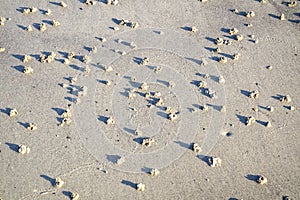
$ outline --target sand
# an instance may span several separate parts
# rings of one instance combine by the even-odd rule
[[[224,1],[210,0],[203,2],[195,0],[189,1],[119,1],[118,5],[106,5],[105,1],[95,1],[96,5],[86,5],[84,1],[64,0],[68,7],[62,8],[58,1],[1,1],[0,17],[10,18],[0,28],[0,47],[5,47],[0,54],[0,133],[0,199],[68,199],[77,192],[81,199],[282,199],[287,196],[293,199],[300,199],[299,114],[300,105],[299,98],[299,40],[300,2],[294,7],[289,7],[286,1],[273,0],[263,5],[260,1]],[[40,55],[44,53],[46,61],[51,51],[56,54],[54,59],[50,56],[49,63],[40,63]],[[222,164],[211,167],[210,157],[221,158]],[[19,154],[19,144],[31,148],[29,153]],[[76,55],[70,60],[70,64],[62,64],[71,51]],[[256,182],[260,174],[268,180],[263,185]],[[38,8],[36,12],[24,14],[23,10],[31,7]],[[55,187],[56,177],[64,182],[61,188]],[[226,43],[219,46],[215,44],[217,38],[222,38]],[[251,125],[246,126],[247,119],[250,115],[255,119]],[[279,101],[285,95],[290,95],[291,102]],[[27,74],[23,74],[25,66],[29,66],[34,70]],[[28,54],[33,58],[25,64],[22,58]],[[252,91],[258,90],[258,98],[249,97]],[[17,109],[17,115],[9,117],[10,109]],[[193,143],[199,144],[201,151],[193,151]],[[156,168],[160,173],[154,177],[149,173]],[[30,123],[36,124],[36,131],[27,128]],[[142,145],[145,139],[151,139],[151,145]],[[70,109],[71,115],[62,115],[66,109]],[[198,88],[200,81],[205,82],[204,88]],[[46,24],[46,29],[40,30],[40,23]],[[32,31],[26,32],[27,25],[32,25]],[[144,187],[142,192],[137,190],[137,184]],[[240,37],[229,33],[243,35],[243,40],[237,41]],[[48,8],[52,11],[51,15],[45,15]],[[282,12],[286,20],[279,20]],[[78,81],[70,83],[74,76]],[[121,18],[125,24],[120,26]],[[52,26],[53,20],[57,26]]]

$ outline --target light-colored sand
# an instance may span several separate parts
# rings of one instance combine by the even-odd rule
[[[0,46],[6,49],[0,56],[0,199],[69,199],[72,193],[78,193],[81,199],[281,199],[285,196],[300,200],[300,146],[299,58],[300,2],[294,7],[288,7],[286,1],[273,0],[263,4],[256,0],[239,1],[235,0],[209,0],[205,3],[195,0],[171,1],[154,1],[121,0],[117,6],[108,6],[101,1],[89,6],[78,0],[65,0],[66,8],[59,7],[58,1],[8,1],[0,0],[0,17],[10,18],[0,28]],[[132,101],[126,97],[128,91],[139,87],[141,82],[147,82],[151,91],[161,92],[165,104],[179,111],[177,120],[168,120],[167,112],[157,105],[150,109],[141,92]],[[39,54],[54,51],[57,55],[53,63],[39,63]],[[71,125],[60,126],[63,111],[68,108],[71,103]],[[155,142],[148,148],[140,144],[143,138],[136,135],[136,129],[144,136],[154,138]],[[218,37],[231,41],[232,45],[221,45],[219,54],[211,51],[218,47],[214,41]],[[117,20],[123,18],[140,25],[136,29],[118,25]],[[209,164],[209,156],[222,158],[222,166],[211,168]],[[211,93],[207,94],[196,86],[201,81],[206,81]],[[235,27],[244,38],[239,42],[228,31]],[[30,148],[29,154],[18,154],[18,147],[22,143]],[[69,65],[64,65],[63,60],[72,51],[76,55]],[[190,148],[193,143],[199,144],[203,151],[200,156]],[[35,7],[39,9],[36,13],[22,14],[22,8]],[[78,81],[65,89],[61,84],[70,82],[70,77],[77,77]],[[54,187],[57,176],[65,182],[60,190]],[[257,175],[263,175],[268,181],[263,185],[256,183]],[[293,100],[289,103],[280,101],[281,95],[290,95]],[[250,126],[245,125],[248,116],[252,116],[257,120]],[[23,74],[24,66],[31,66],[34,71],[30,74]],[[249,93],[256,90],[260,93],[258,98],[248,98]],[[117,121],[109,126],[103,122],[111,116]],[[149,57],[149,66],[137,64],[145,57]],[[37,123],[37,129],[33,131],[26,129],[29,123]],[[136,191],[137,183],[145,183],[145,191]],[[23,64],[23,55],[31,55],[34,59]],[[150,176],[150,170],[158,167],[159,176]],[[10,108],[18,111],[17,116],[9,117]],[[38,31],[41,22],[47,24],[44,32]],[[243,15],[253,10],[256,16],[248,18]],[[87,65],[92,70],[87,77],[83,71]],[[79,92],[81,104],[72,102]],[[227,63],[218,63],[220,56],[227,58]],[[111,66],[113,70],[107,73],[102,65]],[[55,27],[50,26],[52,19],[61,24]],[[226,83],[217,83],[220,75],[224,77]],[[207,113],[199,108],[208,103]],[[234,53],[240,53],[239,59],[232,60]],[[48,8],[53,12],[50,16],[44,14]],[[129,106],[135,107],[137,111],[125,110]],[[287,20],[278,20],[283,12]],[[216,91],[218,98],[213,99],[212,90]],[[32,32],[25,31],[28,25],[32,26]],[[80,60],[86,55],[87,64]],[[274,111],[270,113],[268,106],[274,107]],[[102,43],[100,37],[106,38],[107,42]],[[163,70],[154,72],[160,65]],[[116,26],[121,30],[117,31],[111,28]],[[191,33],[191,27],[199,30]],[[258,106],[258,113],[252,110]],[[265,127],[269,121],[272,127]],[[296,107],[292,112],[289,106]],[[240,11],[236,15],[234,9]],[[253,27],[246,26],[253,23]]]

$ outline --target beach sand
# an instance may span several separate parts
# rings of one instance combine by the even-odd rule
[[[300,199],[300,158],[299,91],[300,81],[299,58],[300,2],[294,7],[289,7],[287,1],[271,0],[266,5],[256,0],[241,1],[233,0],[222,1],[214,0],[203,2],[195,0],[173,1],[152,1],[122,0],[116,5],[108,5],[103,1],[95,1],[96,5],[86,5],[84,1],[64,0],[68,7],[62,8],[58,1],[7,1],[1,0],[0,17],[10,18],[0,28],[0,46],[6,49],[0,53],[0,199],[6,200],[19,199],[70,199],[72,192],[79,194],[81,199],[282,199],[287,196],[293,199]],[[155,105],[157,98],[151,98],[155,102],[145,101],[147,92],[161,92],[165,105]],[[144,136],[154,137],[155,142],[147,147],[141,145],[141,138],[134,128],[141,128]],[[59,126],[63,118],[61,114],[69,107],[72,113],[70,125]],[[171,106],[178,115],[178,119],[170,121],[164,106]],[[40,54],[48,56],[51,51],[56,55],[51,63],[41,63]],[[221,158],[222,166],[211,167],[209,161],[210,156]],[[237,41],[235,36],[228,32],[235,27],[243,37],[243,41]],[[18,154],[20,143],[31,149],[28,154]],[[67,66],[63,62],[69,52],[74,52],[75,56]],[[63,188],[55,188],[55,180],[59,176],[64,182]],[[140,83],[148,81],[150,89],[144,91],[138,88]],[[193,143],[199,144],[203,151],[196,153],[190,148]],[[258,174],[266,177],[268,181],[262,185],[257,183]],[[26,14],[21,12],[28,7],[38,8],[37,12]],[[32,66],[33,74],[23,74],[24,66]],[[217,37],[233,44],[215,45]],[[160,174],[152,177],[149,173],[152,168],[158,168]],[[37,124],[37,130],[27,130],[28,122]],[[246,126],[248,116],[252,116],[256,119],[252,125]],[[250,92],[258,90],[259,98],[249,98]],[[196,87],[200,80],[208,83],[204,89]],[[22,62],[24,55],[30,55],[33,59],[26,63]],[[145,184],[145,191],[138,191],[136,187],[140,183]],[[291,102],[282,102],[281,98],[288,95],[292,98]],[[111,116],[115,120],[115,124],[108,125],[106,119]],[[39,30],[39,23],[45,23],[47,28],[43,32]],[[131,88],[136,96],[131,99],[126,96]],[[145,65],[139,65],[145,56],[151,61]],[[16,108],[18,114],[10,118],[9,111]],[[60,25],[53,28],[51,20],[59,21]],[[220,75],[224,77],[226,83],[217,83]],[[221,56],[227,58],[227,63],[218,62]],[[207,104],[209,110],[205,113],[200,107]],[[245,17],[250,10],[256,14],[252,17]],[[129,21],[124,25],[118,24],[122,18]],[[70,83],[70,77],[77,77],[78,82]],[[241,54],[238,60],[232,60],[235,53]],[[134,107],[138,111],[126,110],[128,105]],[[112,66],[112,72],[105,72],[105,67]],[[32,26],[32,32],[25,31],[28,25]],[[140,27],[130,28],[135,21]],[[50,16],[45,15],[48,8],[52,11]],[[163,71],[154,72],[160,65]],[[279,20],[283,12],[286,20]],[[213,52],[219,46],[221,53]],[[275,107],[271,113],[267,106]],[[118,163],[117,158],[126,157]],[[190,31],[193,26],[199,31]],[[78,98],[82,103],[73,103]],[[163,80],[155,82],[157,76]],[[106,42],[101,41],[101,37],[106,38]],[[214,99],[213,90],[218,97]],[[269,121],[272,127],[266,127]],[[126,128],[127,124],[136,124]]]

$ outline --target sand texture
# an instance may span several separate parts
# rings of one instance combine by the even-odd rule
[[[92,1],[76,0],[53,1],[37,0],[24,1],[20,0],[8,1],[0,0],[0,74],[0,200],[29,199],[226,199],[271,199],[300,199],[300,112],[300,68],[299,50],[300,46],[300,1],[269,0],[265,2],[257,0],[181,0],[153,0],[149,1],[133,0]]]

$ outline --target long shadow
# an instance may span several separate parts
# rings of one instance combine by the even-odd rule
[[[241,94],[245,95],[245,96],[249,97],[250,93],[250,91],[242,90],[240,90]]]
[[[156,105],[157,101],[157,99],[152,97],[150,98],[152,99],[147,99],[146,101],[150,104],[152,105]]]
[[[121,21],[121,20],[114,18],[112,18],[112,20],[115,24],[119,25]]]
[[[211,80],[216,81],[214,82],[219,82],[219,77],[214,75],[210,75]]]
[[[37,30],[41,29],[40,28],[40,24],[38,23],[33,23],[32,26]]]
[[[221,28],[221,31],[225,33],[229,33],[230,31],[230,29],[228,28]]]
[[[157,82],[167,87],[169,86],[169,82],[167,81],[162,80],[158,79],[157,78]]]
[[[275,19],[280,19],[280,16],[278,16],[273,14],[269,14],[267,15]]]
[[[65,97],[63,98],[73,103],[76,101],[76,98],[69,97]]]
[[[244,11],[239,11],[238,13],[234,13],[241,16],[246,16],[247,13]],[[230,12],[234,12],[234,9],[229,9]],[[258,0],[256,0],[256,1],[257,1]]]
[[[77,70],[83,72],[84,72],[84,68],[74,64],[70,64],[72,65],[68,65],[75,70]]]
[[[197,88],[198,86],[200,82],[201,81],[195,80],[193,80],[190,82],[193,86],[194,84]]]
[[[210,52],[214,52],[215,50],[215,48],[207,47],[203,47]]]
[[[125,76],[127,75],[123,76],[123,78],[130,81],[131,80],[131,76]]]
[[[237,15],[242,16],[244,16],[244,18],[247,14],[245,11],[241,11],[237,13]]]
[[[52,21],[48,20],[42,20],[42,22],[51,26],[52,26]]]
[[[165,119],[168,119],[168,114],[160,111],[158,111],[157,114],[158,115]]]
[[[50,108],[53,110],[59,115],[61,115],[66,111],[64,109],[58,108]]]
[[[87,46],[82,47],[85,48],[83,49],[89,52],[93,51],[92,50],[92,48]]]
[[[111,26],[107,28],[110,28],[108,29],[115,30],[115,27]]]
[[[71,88],[75,91],[72,93],[72,90],[70,94],[72,94],[76,93],[76,91],[74,90],[81,91],[83,90],[81,89],[82,87],[78,85],[70,84],[69,83],[69,88],[66,89],[71,89]]]
[[[277,96],[270,96],[274,99],[280,101],[280,99],[284,97],[284,95],[278,94],[275,95]]]
[[[66,88],[68,93],[72,95],[77,96],[80,91],[82,91],[81,87],[77,85],[74,85],[70,84],[69,87]]]
[[[18,154],[19,146],[19,145],[7,142],[4,143],[13,151],[17,152]]]
[[[69,197],[70,200],[72,199],[71,196],[72,196],[72,192],[68,191],[64,191],[62,192],[65,196]]]
[[[198,155],[198,158],[204,162],[208,165],[210,165],[210,162],[209,161],[211,157],[209,156],[203,155],[199,154],[201,155]]]
[[[142,171],[148,174],[150,174],[152,169],[153,168],[146,167],[142,167],[141,170]]]
[[[102,70],[105,70],[105,67],[103,65],[99,64],[91,64],[91,66],[95,67]]]
[[[104,38],[99,37],[96,36],[95,39],[100,41],[101,43],[103,39]],[[102,46],[103,46],[103,45],[102,44]]]
[[[18,12],[23,13],[24,8],[25,9],[28,9],[28,7],[20,7],[16,9]]]
[[[121,45],[122,44],[125,46],[131,46],[129,42],[123,41],[121,41]]]
[[[215,41],[217,41],[213,38],[209,37],[205,37],[205,39],[215,44]]]
[[[126,92],[120,92],[119,94],[125,97],[129,97],[129,96],[128,92],[124,91]]]
[[[69,82],[71,82],[72,78],[71,76],[67,77],[63,77],[63,79]]]
[[[16,25],[23,30],[26,30],[26,26],[25,26],[18,24]]]
[[[222,35],[223,37],[234,40],[235,39],[235,35],[230,36],[232,35]]]
[[[137,82],[131,81],[132,80],[128,81],[131,86],[135,88],[137,88],[141,86],[141,84]]]
[[[97,83],[98,82],[105,85],[106,84],[106,80],[101,80],[97,79]]]
[[[218,53],[221,55],[230,59],[233,59],[233,56],[229,54],[225,53]]]
[[[284,105],[283,107],[286,109],[290,110],[291,107],[289,106]]]
[[[246,16],[247,13],[244,11],[238,11],[240,12],[236,13],[237,15],[242,16]],[[230,12],[234,12],[234,9],[229,9]]]
[[[265,106],[258,105],[258,107],[264,109],[264,110],[268,110],[269,109]]]
[[[12,109],[13,108],[6,108],[4,109],[0,109],[0,112],[4,113],[8,115],[9,115],[9,114]]]
[[[60,117],[56,117],[58,124],[59,125],[61,125],[63,122],[64,118]]]
[[[289,22],[299,24],[300,22],[300,20],[288,19]]]
[[[121,39],[114,39],[114,42],[120,44],[122,44],[122,42],[125,42]]]
[[[103,116],[99,115],[98,118],[98,120],[106,124],[106,123],[108,119],[108,117]]]
[[[290,2],[286,1],[282,1],[284,2],[280,3],[286,6],[288,6]]]
[[[208,58],[214,61],[219,62],[220,58],[219,60],[219,57],[215,56],[212,56]]]
[[[147,65],[147,69],[148,67],[150,70],[154,70],[158,67],[157,66],[153,66]]]
[[[205,96],[210,98],[211,97],[209,93],[209,88],[200,88],[200,93]]]
[[[68,52],[58,51],[59,54],[65,58],[67,58],[68,54]]]
[[[155,31],[157,30],[153,31],[155,33],[159,35],[162,34],[162,31]]]
[[[124,127],[123,130],[131,134],[135,135],[135,130],[133,129],[128,128]]]
[[[39,176],[50,182],[51,186],[55,186],[55,179],[43,174]]]
[[[241,123],[246,124],[247,118],[246,116],[241,116],[243,115],[236,114],[237,117]]]
[[[50,1],[49,3],[57,6],[61,6],[59,2]]]
[[[29,125],[30,124],[26,122],[22,122],[18,121],[17,123],[24,127],[25,128],[27,128]]]
[[[140,64],[142,62],[143,58],[138,57],[134,57],[133,60],[136,64]]]
[[[245,176],[245,178],[251,181],[252,181],[256,182],[258,178],[258,175],[248,174],[249,175]]]
[[[209,106],[213,108],[214,110],[219,111],[221,110],[221,106],[219,106],[211,104],[206,104]]]
[[[142,144],[144,139],[149,139],[149,137],[137,137],[139,138],[134,138],[133,141],[139,144]]]
[[[42,51],[41,54],[43,54],[48,57],[49,56],[51,55],[51,52],[47,51]]]
[[[30,54],[30,56],[38,61],[40,60],[40,54]]]
[[[184,27],[180,27],[181,29],[187,31],[191,31],[192,29],[193,28],[186,26],[182,26]]]
[[[248,39],[249,42],[254,43],[255,43],[255,40],[253,39]]]
[[[24,56],[25,55],[13,54],[11,55],[20,61],[23,62]]]
[[[300,13],[295,12],[295,13],[292,14],[296,16],[299,17],[300,17]]]
[[[64,59],[60,59],[56,58],[54,60],[63,64],[64,64]]]
[[[204,78],[204,75],[206,75],[198,72],[194,74],[198,76],[199,76],[203,78]]]
[[[43,15],[44,15],[48,12],[47,11],[43,9],[39,9],[40,13]]]
[[[120,92],[121,95],[125,97],[129,97],[129,93],[130,89],[127,88],[127,90],[125,87],[123,92]]]
[[[79,55],[75,55],[74,58],[75,59],[81,62],[84,62],[84,56]]]
[[[257,123],[263,125],[261,126],[266,126],[268,122],[267,122],[260,120],[256,120]]]
[[[127,75],[123,76],[124,79],[131,80],[131,76],[125,76]]]
[[[175,143],[186,149],[191,149],[191,144],[186,143],[181,141],[174,141],[174,143]]]
[[[184,58],[195,63],[199,65],[203,64],[202,63],[202,61],[197,59],[186,57]]]
[[[202,106],[198,104],[192,104],[192,106],[194,106],[196,108],[201,110],[202,108]]]
[[[161,106],[156,106],[157,108],[163,111],[166,111],[167,107]]]
[[[135,93],[142,97],[146,97],[146,94],[142,92],[138,91],[135,92]]]
[[[136,189],[136,184],[130,181],[126,180],[122,180],[121,183],[134,189]]]

